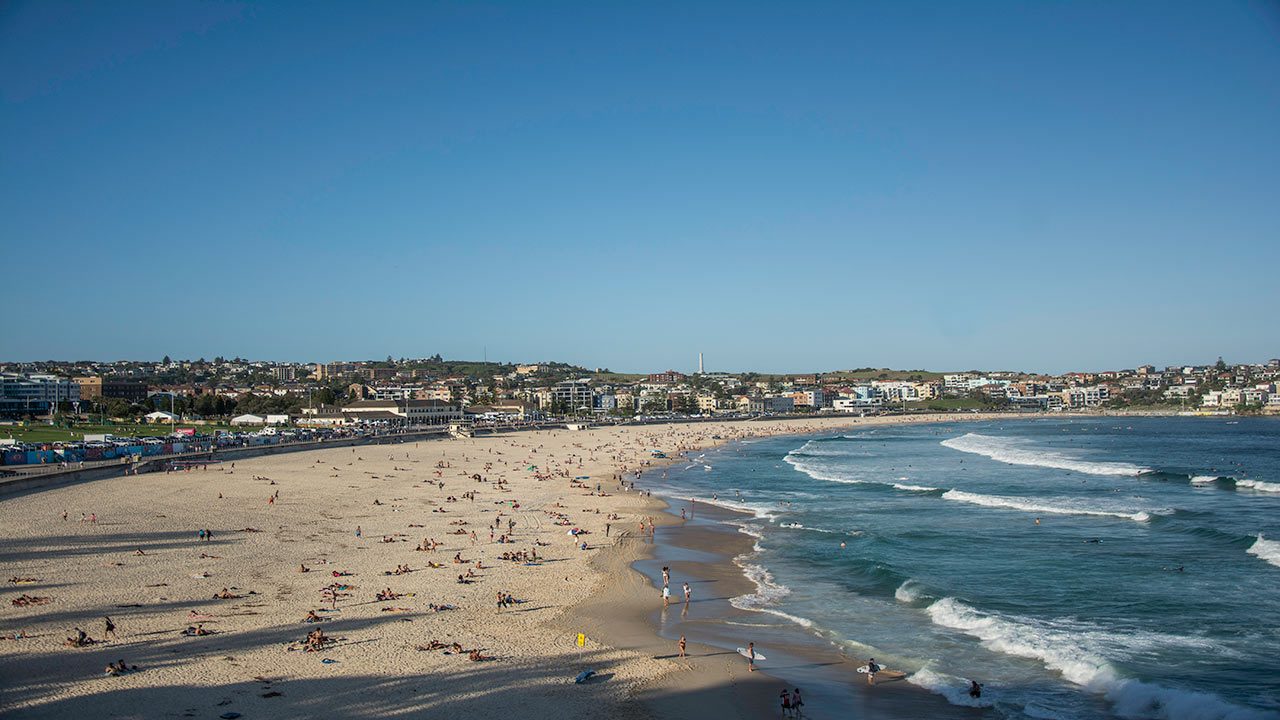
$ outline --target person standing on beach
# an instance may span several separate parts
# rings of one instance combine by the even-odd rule
[[[756,671],[755,664],[755,658],[756,656],[753,642],[749,642],[747,648],[748,669],[750,673]]]
[[[691,589],[688,582],[684,582],[682,590],[683,590],[684,603],[687,607],[690,602],[691,596]]]
[[[116,638],[116,627],[110,617],[104,615],[104,638],[109,637]]]
[[[662,569],[663,584],[664,588],[669,585],[670,575],[669,567],[665,565]]]
[[[679,657],[683,658],[686,657],[686,639],[684,635],[681,635],[679,639],[678,645]]]
[[[664,584],[662,591],[663,607],[665,609],[669,607],[670,597],[670,587]]]

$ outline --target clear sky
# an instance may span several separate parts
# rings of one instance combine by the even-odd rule
[[[1280,7],[1276,2],[710,2],[318,3],[52,2],[0,3],[0,307],[5,308],[0,360],[218,356],[307,361],[432,355],[517,361],[560,360],[621,370],[693,369],[702,350],[709,370],[802,371],[870,366],[945,369],[1097,370],[1141,364],[1259,361],[1280,355]]]

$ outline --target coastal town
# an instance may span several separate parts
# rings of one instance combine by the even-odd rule
[[[680,417],[731,417],[969,411],[1045,412],[1160,409],[1168,412],[1262,414],[1280,413],[1280,358],[1254,364],[1181,365],[1052,375],[1006,371],[932,372],[866,368],[837,372],[782,374],[703,372],[701,355],[697,370],[626,374],[553,362],[530,364],[447,361],[435,358],[317,363],[290,363],[237,359],[92,362],[0,362],[0,420],[61,424],[97,421],[216,424],[245,427],[284,425],[315,428],[372,425],[445,425],[455,421],[518,422],[570,418],[606,420]]]

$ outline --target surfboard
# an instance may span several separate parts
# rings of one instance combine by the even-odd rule
[[[737,652],[744,657],[750,658],[750,652],[746,648],[741,647],[737,648]],[[754,658],[757,661],[762,661],[766,659],[764,655],[757,650]]]
[[[907,673],[899,671],[886,669],[882,666],[875,674],[877,678],[892,679],[896,679],[905,677]],[[865,674],[869,673],[869,665],[862,665],[855,670],[859,673]]]

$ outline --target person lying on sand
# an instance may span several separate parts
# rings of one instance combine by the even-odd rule
[[[188,614],[188,619],[193,621],[208,620],[213,619],[213,614],[201,613],[191,609]]]
[[[325,621],[323,617],[318,616],[315,610],[309,610],[307,615],[304,619],[304,622],[309,623],[313,623]]]
[[[449,604],[438,604],[432,603],[428,605],[428,609],[433,612],[440,612],[457,609],[456,606]]]
[[[32,596],[24,593],[10,602],[14,607],[24,607],[42,605],[48,604],[52,598],[45,596]]]
[[[495,660],[495,656],[488,656],[483,654],[479,648],[469,651],[468,656],[469,660],[474,662]]]
[[[180,633],[183,636],[205,636],[213,634],[213,631],[205,629],[201,623],[197,623],[196,625],[190,626]]]
[[[108,663],[104,671],[106,675],[116,676],[128,672],[138,672],[140,668],[136,665],[128,666],[122,658],[114,663]]]
[[[426,645],[420,644],[416,646],[416,650],[421,651],[430,651],[443,649],[447,647],[445,644],[435,639],[431,639]]]
[[[243,596],[231,592],[228,588],[224,587],[221,591],[213,596],[213,599],[242,599]]]
[[[39,579],[31,577],[23,577],[13,576],[8,581],[9,583],[16,584],[31,584],[40,582]]]

